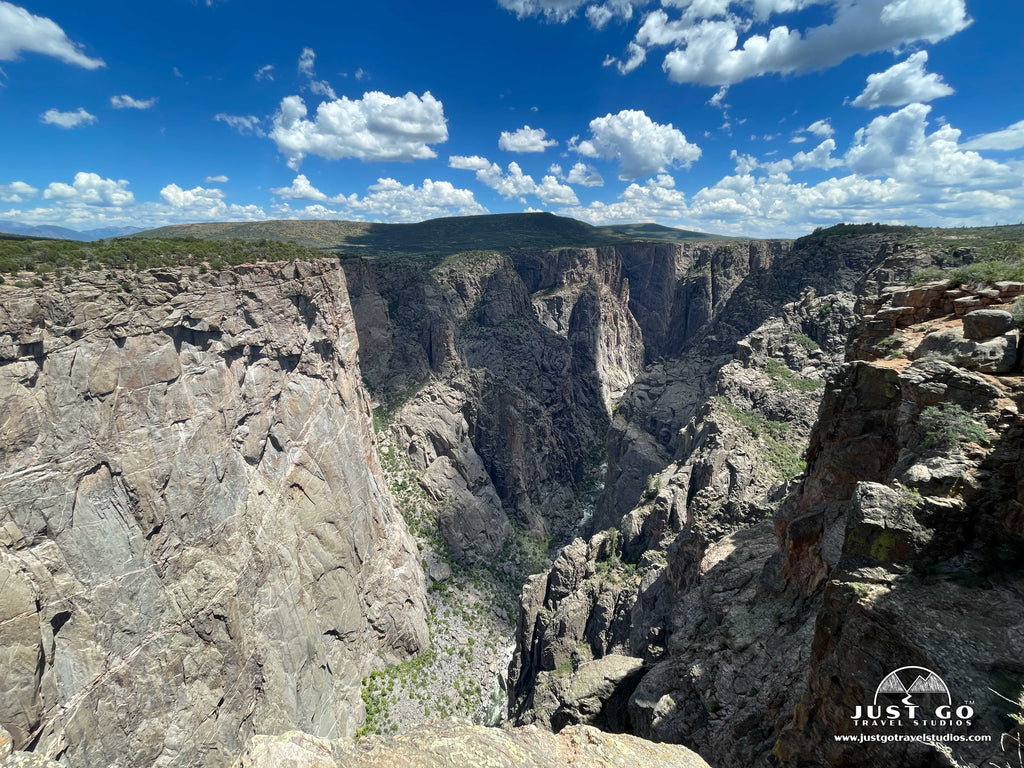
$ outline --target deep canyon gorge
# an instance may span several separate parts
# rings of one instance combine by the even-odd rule
[[[1024,381],[1021,375],[1021,281],[964,279],[953,270],[991,257],[953,231],[841,226],[793,241],[721,240],[503,249],[415,255],[361,253],[213,268],[182,266],[68,272],[59,285],[0,284],[0,765],[99,766],[441,765],[446,756],[468,765],[515,754],[520,765],[896,766],[1014,765],[1024,711]],[[955,708],[970,705],[968,725],[857,726],[851,714],[878,701],[880,682],[904,666],[937,671]],[[844,741],[840,736],[895,733],[988,735],[990,741]]]

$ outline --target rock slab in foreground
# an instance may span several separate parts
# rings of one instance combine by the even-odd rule
[[[233,768],[436,768],[456,766],[486,766],[490,768],[563,768],[570,766],[593,768],[636,768],[640,766],[658,766],[662,768],[711,768],[698,754],[682,746],[656,743],[631,736],[607,734],[589,726],[570,726],[557,734],[531,727],[508,730],[475,726],[450,720],[426,724],[404,734],[390,737],[373,737],[357,741],[325,741],[300,732],[292,732],[276,737],[258,736],[251,739],[245,752]]]

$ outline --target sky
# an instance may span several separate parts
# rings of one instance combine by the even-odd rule
[[[116,226],[151,227],[183,222],[307,218],[408,222],[443,216],[544,210],[597,224],[651,222],[706,232],[761,237],[793,237],[843,221],[949,226],[1009,224],[1024,220],[1024,32],[1024,3],[1014,0],[383,0],[372,3],[247,0],[151,0],[144,4],[105,0],[0,1],[0,223],[57,224],[79,230]]]

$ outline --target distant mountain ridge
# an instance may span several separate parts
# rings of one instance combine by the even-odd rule
[[[15,222],[8,222],[0,224],[0,233],[20,235],[38,238],[48,238],[81,241],[91,241],[115,237],[132,235],[143,230],[137,227],[114,227],[100,228],[81,231],[54,225],[28,225]]]
[[[620,244],[637,240],[677,242],[698,240],[727,239],[717,235],[678,229],[652,223],[594,226],[577,220],[548,213],[523,213],[441,218],[410,224],[391,224],[330,220],[287,220],[248,222],[180,224],[135,233],[132,237],[155,238],[193,237],[215,240],[238,238],[245,240],[287,240],[303,245],[341,252],[383,254],[406,253],[439,253],[475,250],[502,250],[519,247],[599,246]]]

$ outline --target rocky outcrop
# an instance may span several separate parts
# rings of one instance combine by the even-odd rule
[[[792,684],[807,647],[791,644],[792,604],[765,604],[758,592],[758,573],[776,545],[768,519],[784,494],[791,477],[801,472],[801,447],[806,444],[825,385],[823,378],[842,363],[842,326],[853,324],[852,297],[838,295],[821,300],[808,293],[738,343],[733,361],[720,367],[715,380],[700,382],[673,379],[692,361],[654,365],[648,371],[663,371],[662,404],[676,392],[705,389],[705,400],[684,426],[652,450],[651,473],[640,493],[640,504],[622,517],[617,528],[567,545],[546,576],[534,577],[523,591],[517,655],[511,668],[510,712],[515,722],[536,722],[556,728],[567,722],[595,722],[595,706],[579,707],[575,691],[585,687],[596,659],[632,657],[642,664],[630,680],[622,728],[649,738],[700,744],[725,764],[746,760],[750,751],[769,753],[775,736],[766,713],[780,711],[779,691]],[[619,408],[635,415],[650,407],[646,424],[663,417],[667,428],[672,412],[660,417],[638,384]],[[814,622],[800,617],[800,629],[808,639]],[[806,327],[829,345],[825,350],[803,331]],[[758,691],[764,679],[775,679],[778,685]],[[623,695],[608,685],[608,703]],[[754,662],[760,667],[741,674],[737,670]],[[624,420],[616,413],[612,435]]]
[[[797,589],[823,588],[809,663],[810,675],[792,723],[781,737],[776,754],[789,764],[859,765],[884,759],[891,765],[954,765],[954,761],[980,764],[999,758],[999,734],[1007,729],[1007,701],[1018,694],[1024,672],[1018,661],[1024,651],[1021,554],[1024,550],[1021,516],[1024,481],[1020,474],[1023,428],[1020,417],[1024,393],[1019,376],[988,377],[936,360],[922,360],[901,370],[875,374],[869,363],[850,364],[854,374],[840,384],[831,418],[819,427],[821,450],[796,505],[808,512],[783,524],[787,553],[783,572]],[[846,745],[833,736],[859,732],[850,717],[856,704],[869,699],[888,672],[910,664],[937,671],[955,697],[954,707],[969,699],[976,714],[967,725],[939,728],[944,732],[993,735],[993,743],[949,743],[944,749],[903,744]],[[873,462],[844,479],[832,469],[856,455],[872,455]],[[840,481],[839,489],[826,498],[812,481],[828,473]],[[790,533],[797,522],[817,517],[815,525],[802,524],[800,536]],[[848,418],[867,411],[877,414],[870,423]],[[907,723],[904,733],[935,732]],[[884,734],[884,726],[858,730]],[[860,383],[874,380],[883,384],[866,388]]]
[[[299,728],[324,736],[351,734],[362,719],[359,681],[372,665],[403,659],[427,646],[423,577],[409,532],[382,490],[368,407],[357,366],[357,338],[340,268],[327,261],[239,267],[207,275],[188,269],[121,274],[85,273],[68,279],[61,292],[0,286],[0,430],[0,718],[18,748],[60,759],[65,766],[126,765],[226,765],[249,735]]]
[[[767,278],[739,284],[732,300],[794,291],[802,268],[813,286],[736,344],[732,360],[713,351],[746,320],[726,303],[720,320],[693,339],[684,360],[667,360],[648,367],[623,397],[609,433],[609,484],[595,525],[615,528],[616,546],[608,553],[609,533],[569,546],[547,576],[534,578],[523,592],[519,653],[513,663],[511,710],[520,720],[555,724],[552,715],[582,722],[595,707],[573,707],[573,677],[602,655],[621,654],[643,660],[643,674],[627,704],[627,731],[650,738],[689,744],[722,765],[949,765],[996,760],[1021,688],[1020,572],[1022,483],[1017,454],[1021,449],[1019,362],[984,368],[961,356],[928,355],[928,335],[957,327],[961,343],[980,345],[1005,337],[1007,350],[1019,344],[1007,301],[1017,295],[1012,284],[978,291],[976,319],[947,285],[882,290],[929,264],[928,255],[871,237],[801,242],[773,264]],[[833,737],[851,734],[854,705],[872,703],[875,689],[887,673],[909,664],[939,671],[953,691],[969,691],[979,713],[969,732],[993,735],[988,743],[846,745]],[[806,471],[779,472],[784,447],[806,445]],[[636,580],[618,593],[613,614],[596,597],[627,576]],[[884,312],[887,302],[906,302],[912,311]],[[630,637],[622,639],[620,618],[629,612]],[[871,316],[859,321],[856,312],[873,305]],[[606,651],[593,639],[615,637]]]
[[[657,744],[630,736],[608,734],[588,726],[570,727],[557,734],[531,727],[508,730],[467,725],[451,720],[423,725],[403,735],[387,738],[368,738],[356,742],[326,741],[301,733],[292,733],[273,738],[256,736],[236,764],[236,768],[277,768],[284,765],[293,768],[441,768],[445,766],[487,766],[491,768],[633,768],[647,765],[668,768],[708,768],[708,764],[691,750],[675,745]]]

